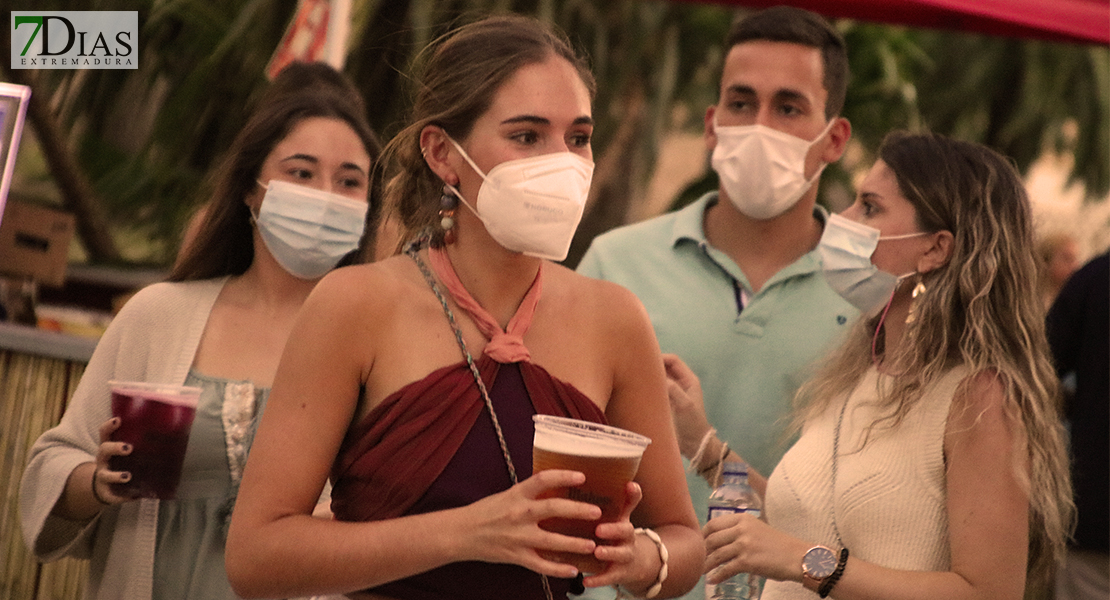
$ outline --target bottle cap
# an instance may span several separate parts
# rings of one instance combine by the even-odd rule
[[[741,461],[725,461],[722,465],[722,474],[738,474],[747,475],[749,468],[745,462]]]

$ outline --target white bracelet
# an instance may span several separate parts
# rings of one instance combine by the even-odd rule
[[[694,456],[690,459],[690,463],[688,468],[688,472],[697,472],[700,461],[703,457],[704,453],[707,448],[709,440],[717,433],[715,429],[711,427],[704,435]]]
[[[645,528],[636,528],[633,533],[643,534],[656,545],[661,562],[661,566],[656,580],[648,589],[643,598],[650,599],[658,595],[662,589],[662,585],[668,575],[668,569],[669,553],[665,545],[659,535],[651,529]],[[621,587],[613,586],[617,588],[617,595],[616,600],[627,598],[636,598]]]

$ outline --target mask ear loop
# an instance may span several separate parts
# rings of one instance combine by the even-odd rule
[[[449,190],[457,197],[458,201],[480,220],[485,224],[485,221],[475,208],[471,205],[461,193],[456,186],[444,182],[445,189]]]
[[[248,204],[247,204],[249,215],[250,213],[250,220],[252,227],[257,228],[258,226],[258,221],[260,214],[260,210],[256,213],[254,209]],[[268,183],[264,183],[259,179],[256,178],[255,180],[258,185],[268,192],[269,191],[269,187]]]
[[[810,141],[806,153],[808,155],[809,150],[831,131],[833,125],[836,121],[836,117],[829,120],[829,121],[824,129],[814,140]],[[806,190],[810,189],[818,180],[822,174],[828,163],[822,161],[820,165],[812,177],[806,181]]]
[[[878,336],[893,300],[894,295],[904,279],[915,273],[909,273],[905,275],[899,276],[896,284],[890,295],[881,315],[872,339],[871,348],[871,356],[873,365],[878,366],[879,362],[876,348]],[[930,234],[927,232],[917,232],[913,233],[889,236],[879,236],[876,241],[886,241],[906,239]]]
[[[453,145],[464,159],[482,179],[483,181],[487,180],[486,174],[482,172],[461,146],[451,137],[447,135],[447,140]],[[485,221],[475,208],[467,200],[455,186],[444,182],[445,187],[449,188],[464,206],[484,223]]]
[[[882,312],[873,335],[871,346],[871,357],[873,365],[878,366],[880,361],[877,352],[877,341],[886,317],[893,300],[894,295],[897,289],[897,286],[894,287]]]
[[[874,334],[872,339],[871,348],[871,357],[873,365],[879,366],[879,358],[877,352],[877,342],[879,334],[885,321],[886,317],[898,288],[906,278],[907,278],[917,273],[913,272],[898,277],[895,285],[882,312]],[[886,350],[884,347],[884,354]]]

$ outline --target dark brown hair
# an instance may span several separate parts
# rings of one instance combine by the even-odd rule
[[[254,257],[251,215],[244,198],[256,187],[262,164],[273,149],[302,120],[314,117],[335,118],[346,122],[358,136],[373,162],[380,156],[380,146],[367,121],[361,96],[345,76],[324,63],[293,63],[282,70],[258,102],[247,123],[236,137],[222,162],[212,176],[214,194],[202,209],[201,221],[193,240],[184,245],[168,279],[172,281],[198,280],[245,273]],[[365,231],[359,247],[372,247],[381,203],[369,198],[370,203]]]

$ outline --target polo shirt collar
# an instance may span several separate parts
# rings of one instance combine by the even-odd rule
[[[707,193],[689,205],[677,211],[673,226],[671,239],[672,247],[684,240],[690,240],[697,244],[708,243],[704,228],[704,216],[707,209],[716,204],[718,197],[718,192],[712,191]]]
[[[705,194],[697,200],[676,212],[671,237],[672,248],[684,241],[689,241],[702,246],[709,246],[704,227],[704,213],[718,201],[718,191],[712,191]],[[821,261],[816,248],[815,248],[775,275],[767,284],[789,277],[817,272],[821,270]],[[824,225],[828,221],[829,213],[822,205],[814,204],[813,215]]]

